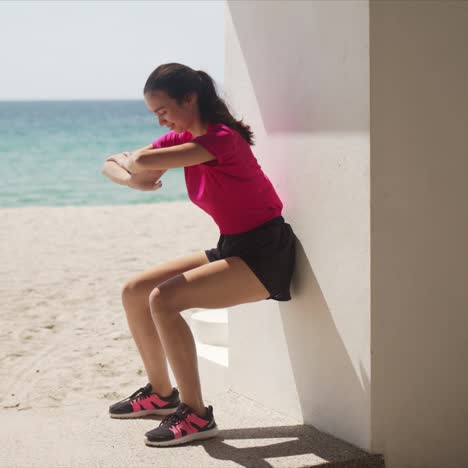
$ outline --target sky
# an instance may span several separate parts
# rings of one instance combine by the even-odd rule
[[[149,74],[161,63],[176,62],[185,64],[195,69],[203,69],[214,78],[222,95],[224,67],[224,0],[120,1],[98,0],[8,1],[2,0],[0,6],[0,100],[71,100],[94,99],[142,99],[144,85]]]

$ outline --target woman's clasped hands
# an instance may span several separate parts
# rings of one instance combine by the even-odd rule
[[[148,170],[133,174],[127,169],[127,163],[132,154],[131,152],[125,152],[112,155],[106,158],[106,162],[113,161],[129,173],[130,177],[125,184],[131,188],[143,191],[154,191],[159,190],[162,186],[161,176],[167,171],[167,169],[161,170]],[[134,153],[132,157],[136,157]]]
[[[107,158],[106,157],[106,161],[111,161],[115,162],[120,166],[125,169],[129,172],[127,164],[129,160],[132,156],[132,152],[122,152],[124,153],[119,153],[112,155]]]

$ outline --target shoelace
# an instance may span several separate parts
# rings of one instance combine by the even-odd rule
[[[131,395],[124,399],[120,401],[122,402],[129,401],[136,397],[137,400],[150,396],[152,388],[150,383],[149,382],[146,386],[141,388],[136,391]]]
[[[165,416],[161,421],[159,425],[159,427],[164,426],[162,425],[167,425],[171,426],[178,423],[183,420],[188,412],[188,410],[185,414],[184,411],[186,407],[179,407],[175,412]]]

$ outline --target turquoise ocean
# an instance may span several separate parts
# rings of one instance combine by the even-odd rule
[[[162,176],[163,188],[154,192],[144,192],[115,184],[101,174],[101,169],[106,157],[112,154],[139,148],[147,145],[169,130],[164,127],[160,127],[155,116],[151,114],[142,100],[86,101],[0,101],[0,154],[3,182],[0,186],[0,207],[47,206],[87,206],[154,203],[182,200],[189,200],[187,195],[183,168],[170,169]]]

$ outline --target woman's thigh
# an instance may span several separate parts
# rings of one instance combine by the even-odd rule
[[[133,277],[126,282],[123,288],[123,294],[131,294],[135,300],[137,296],[147,302],[152,290],[162,283],[173,277],[193,269],[210,263],[204,251],[200,251],[192,254],[181,256],[151,268]]]
[[[269,292],[241,257],[234,256],[209,263],[177,275],[160,284],[150,296],[150,307],[153,306],[153,311],[173,315],[174,312],[178,312],[192,308],[201,308],[212,309],[229,307],[245,303],[263,300],[270,296]]]

